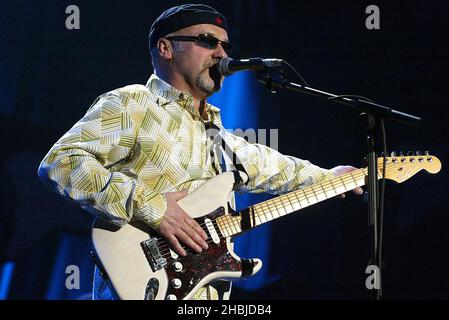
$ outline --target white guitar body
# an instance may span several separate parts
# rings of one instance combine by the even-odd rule
[[[173,251],[165,249],[167,245],[152,229],[140,223],[132,222],[119,228],[106,224],[97,218],[94,224],[92,234],[93,244],[97,262],[108,280],[118,298],[123,299],[141,300],[149,298],[158,300],[165,299],[191,299],[200,288],[216,279],[233,279],[252,275],[260,270],[262,263],[259,259],[241,261],[239,257],[235,254],[229,237],[223,237],[216,224],[206,222],[213,221],[216,217],[229,214],[228,202],[236,183],[236,172],[226,172],[209,181],[178,202],[181,208],[185,211],[201,225],[208,235],[208,240],[209,249],[197,254],[189,250],[186,257],[177,256]],[[156,248],[152,243],[152,249],[148,248],[146,254],[141,244],[151,238],[159,240],[159,254],[167,261],[152,265],[148,260],[157,259],[158,253],[149,251]],[[246,180],[245,173],[240,173],[239,183]]]

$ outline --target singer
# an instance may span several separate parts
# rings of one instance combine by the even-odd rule
[[[284,155],[266,146],[251,144],[225,130],[220,117],[220,109],[207,102],[208,97],[220,90],[224,76],[220,61],[229,57],[232,47],[228,34],[229,27],[225,17],[212,7],[199,4],[185,4],[167,9],[152,24],[149,35],[149,46],[154,72],[145,85],[135,84],[112,90],[97,97],[84,116],[56,142],[42,161],[38,171],[39,177],[49,188],[102,220],[119,227],[138,220],[156,232],[169,243],[172,253],[185,258],[192,249],[196,255],[207,255],[213,242],[209,241],[212,235],[180,207],[177,202],[224,171],[237,170],[245,172],[248,178],[239,190],[250,192],[288,192],[354,170],[353,166],[337,166],[328,170],[296,157]],[[192,299],[230,299],[231,282],[216,279],[196,289]],[[93,299],[112,299],[115,295],[111,286],[102,276],[108,276],[96,268]],[[221,145],[213,142],[207,131],[211,129],[215,129],[231,151],[231,156],[225,157],[224,164],[218,156]],[[149,282],[149,297],[153,297],[164,284]],[[173,281],[167,284],[180,287],[185,283]],[[180,263],[175,266],[178,272],[187,266]],[[226,71],[233,72],[238,68],[229,69],[229,60],[223,60],[228,62]],[[361,188],[355,188],[354,193],[362,194]],[[197,265],[196,269],[203,269],[205,265]],[[130,268],[126,273],[134,273]]]

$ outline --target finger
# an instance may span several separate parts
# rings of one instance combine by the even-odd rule
[[[363,193],[363,189],[360,187],[358,187],[354,189],[353,192],[358,195],[362,195]]]
[[[173,234],[169,236],[168,235],[167,239],[175,252],[180,255],[182,256],[186,256],[187,254],[176,237]]]
[[[189,247],[196,251],[197,253],[201,253],[202,251],[202,249],[200,245],[196,244],[192,238],[183,230],[178,228],[177,237],[179,239],[185,244]]]
[[[183,228],[184,232],[199,245],[204,249],[208,249],[208,246],[206,242],[207,236],[205,240],[202,234],[203,233],[205,233],[199,225],[194,221],[194,225],[192,222],[192,224],[186,223]],[[198,230],[199,228],[202,232],[201,234],[199,230]]]
[[[209,239],[208,238],[207,234],[201,226],[193,219],[189,217],[185,219],[185,222],[189,225],[194,228],[197,233],[205,240]]]

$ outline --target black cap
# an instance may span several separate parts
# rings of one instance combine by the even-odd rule
[[[179,6],[173,7],[163,12],[154,22],[151,27],[149,37],[150,45],[150,49],[154,47],[160,38],[175,31],[194,25],[201,24],[212,24],[222,28],[228,32],[228,29],[225,17],[212,7],[201,4],[185,4]]]

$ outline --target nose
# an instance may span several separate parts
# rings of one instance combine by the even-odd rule
[[[224,58],[228,57],[227,53],[224,50],[220,41],[219,43],[215,49],[214,52],[214,57],[223,59]]]

